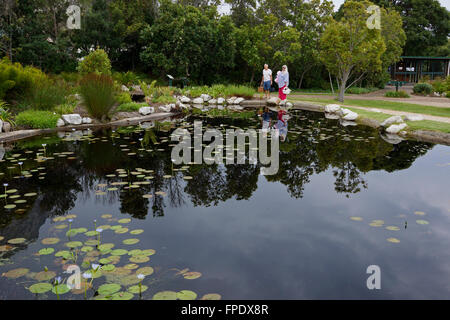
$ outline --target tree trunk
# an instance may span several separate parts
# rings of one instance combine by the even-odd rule
[[[344,102],[344,94],[346,89],[346,85],[349,75],[350,72],[349,71],[345,71],[341,79],[340,80],[340,84],[338,100],[340,102]]]
[[[253,83],[254,77],[254,75],[255,73],[253,69],[252,71],[250,83],[251,85]]]

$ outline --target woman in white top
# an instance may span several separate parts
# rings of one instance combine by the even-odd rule
[[[268,64],[265,64],[264,66],[262,79],[261,84],[261,86],[263,86],[265,94],[265,96],[268,100],[270,97],[270,90],[272,83],[272,73],[271,69],[268,68]]]

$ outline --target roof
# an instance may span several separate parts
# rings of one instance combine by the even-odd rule
[[[405,59],[403,58],[412,59],[417,59],[434,60],[450,60],[450,57],[439,57],[421,56],[402,56],[399,58]]]

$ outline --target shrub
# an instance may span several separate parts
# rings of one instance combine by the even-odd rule
[[[436,78],[435,80],[430,82],[433,88],[433,92],[436,92],[441,94],[446,91],[446,84],[445,80],[439,79],[441,78]]]
[[[103,74],[104,75],[111,75],[111,64],[107,54],[103,49],[97,49],[89,53],[83,60],[79,62],[77,69],[81,75],[86,75],[92,73],[99,75]]]
[[[12,124],[13,125],[15,125],[15,123],[12,115],[8,109],[8,105],[6,102],[2,101],[0,101],[0,120],[2,120],[4,122],[8,122]]]
[[[129,92],[119,92],[121,93],[117,94],[116,99],[117,103],[122,104],[128,103],[132,102],[132,100],[131,96]]]
[[[1,99],[7,96],[16,96],[26,94],[32,88],[34,84],[46,79],[46,75],[38,69],[30,66],[24,67],[18,63],[11,63],[8,58],[4,57],[0,62],[0,99]]]
[[[80,83],[80,91],[84,105],[91,116],[100,120],[103,120],[108,117],[111,110],[115,102],[115,94],[114,83],[111,77],[105,75],[89,74],[82,79]]]
[[[61,115],[66,114],[71,114],[73,113],[76,106],[73,104],[66,103],[66,104],[59,105],[55,107],[55,112]]]
[[[54,82],[50,80],[44,80],[34,85],[31,89],[29,93],[23,97],[23,101],[29,105],[32,109],[41,110],[52,110],[58,105],[66,103],[66,97],[70,92],[68,85],[63,81]]]
[[[125,103],[118,106],[115,111],[118,112],[133,112],[138,111],[141,107],[145,107],[149,105],[145,103],[141,103],[131,102],[129,103]]]
[[[153,81],[152,81],[150,85],[143,81],[138,81],[139,85],[145,96],[151,97],[153,94],[155,90],[155,88],[157,81],[155,80]]]
[[[66,82],[74,84],[78,83],[81,79],[81,77],[79,73],[73,72],[62,72],[56,77],[65,81]]]
[[[175,98],[171,95],[173,95],[173,89],[169,87],[155,87],[153,90],[151,97],[152,97],[152,102],[157,103],[172,103],[176,102]]]
[[[433,91],[433,86],[428,83],[417,83],[413,88],[413,92],[416,94],[420,94],[425,95],[431,94]]]
[[[408,98],[410,97],[406,92],[401,90],[402,91],[395,92],[397,91],[390,91],[385,93],[385,97],[402,98]]]
[[[139,82],[140,78],[140,77],[133,72],[132,71],[128,71],[124,73],[120,72],[114,72],[113,75],[112,74],[114,80],[118,82],[122,85],[130,86]]]
[[[376,91],[379,89],[377,88],[373,88],[355,87],[351,87],[346,90],[346,93],[353,94],[364,94]]]
[[[56,128],[57,120],[61,117],[54,112],[48,111],[27,110],[18,114],[16,117],[16,121],[17,125],[29,128],[45,129],[46,128]]]

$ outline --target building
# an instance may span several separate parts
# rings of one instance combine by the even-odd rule
[[[390,66],[388,70],[391,76],[391,80],[403,81],[404,82],[415,83],[426,76],[430,79],[434,79],[438,77],[444,78],[450,75],[450,57],[435,57],[413,56],[402,56],[400,61],[394,65]]]

